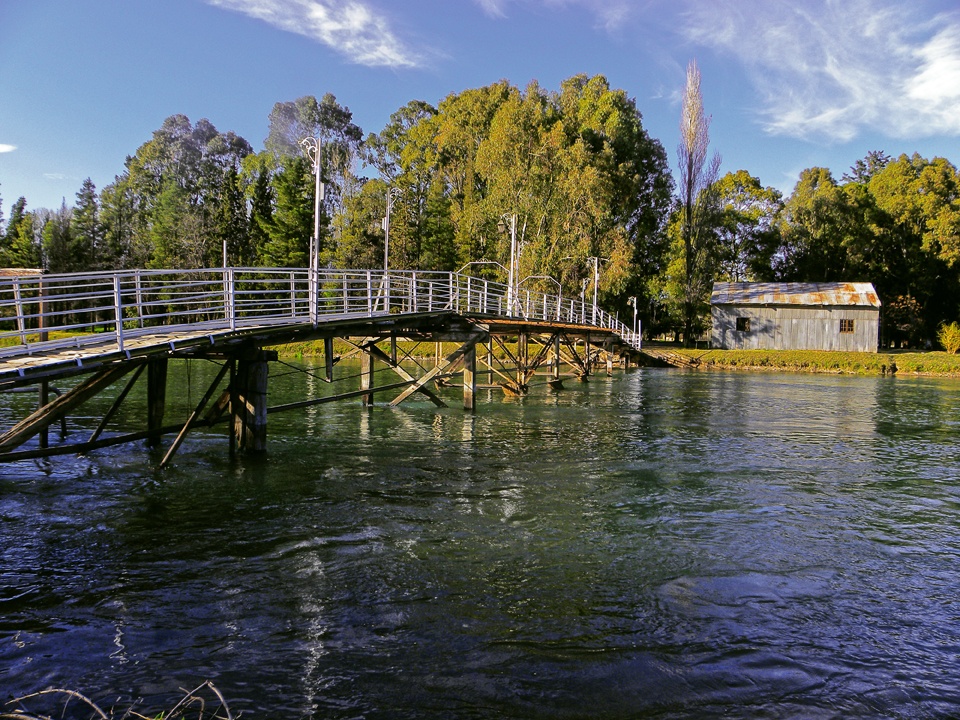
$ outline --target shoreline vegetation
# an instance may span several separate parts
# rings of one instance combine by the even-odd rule
[[[669,345],[651,343],[644,348],[654,357],[669,363],[702,370],[778,371],[883,376],[933,376],[960,377],[960,355],[939,351],[882,350],[876,353],[802,350],[736,350],[692,349]]]
[[[802,350],[726,350],[682,348],[678,345],[650,342],[643,345],[644,358],[652,365],[657,362],[703,370],[777,371],[888,376],[901,376],[914,375],[960,377],[960,355],[941,351],[888,350],[875,353]],[[309,341],[272,346],[283,358],[323,358],[323,341]],[[401,341],[397,343],[398,356],[422,359],[435,355],[435,345],[431,342],[414,343]],[[344,357],[355,353],[355,349],[347,343],[335,340],[334,351],[337,356]],[[443,343],[442,352],[447,353],[455,348],[455,344]]]

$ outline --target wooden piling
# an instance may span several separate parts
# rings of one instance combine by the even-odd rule
[[[162,428],[165,409],[166,386],[168,362],[168,358],[164,356],[150,358],[148,362],[147,385],[147,430],[152,433]],[[149,446],[154,447],[160,444],[162,437],[158,434],[151,434],[147,441]]]
[[[267,407],[268,359],[275,359],[276,353],[269,353],[259,350],[246,356],[242,356],[238,359],[235,380],[235,389],[236,401],[233,405],[233,429],[237,451],[247,454],[258,454],[266,451],[267,428]]]
[[[368,352],[364,352],[361,356],[361,379],[360,377],[361,390],[368,391],[360,397],[363,405],[368,407],[373,405],[374,401],[374,393],[372,392],[374,377],[374,364],[372,355]]]
[[[475,411],[476,407],[475,403],[476,389],[476,371],[477,359],[476,346],[472,345],[466,352],[463,359],[463,406],[465,410],[471,411]]]

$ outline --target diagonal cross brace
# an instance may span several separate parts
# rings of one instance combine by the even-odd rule
[[[468,337],[467,341],[452,353],[446,356],[442,362],[420,378],[412,385],[405,390],[390,403],[390,407],[396,407],[415,392],[419,391],[436,377],[444,373],[449,369],[479,342],[488,335],[484,332],[475,332]]]
[[[106,366],[96,374],[63,395],[31,414],[0,437],[0,451],[9,451],[19,446],[79,405],[98,393],[135,367],[136,363],[122,363],[124,364]]]
[[[390,356],[382,350],[375,344],[369,344],[364,349],[387,365],[403,379],[415,383],[417,382],[416,378],[398,364],[394,362]],[[426,387],[422,386],[417,389],[425,395],[438,407],[444,408],[449,407],[436,394]]]

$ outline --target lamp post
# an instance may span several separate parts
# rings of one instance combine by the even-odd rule
[[[526,277],[522,280],[518,282],[518,286],[521,285],[528,280],[535,279],[543,279],[548,280],[552,282],[557,285],[558,289],[558,295],[560,295],[562,291],[562,286],[560,282],[551,276],[547,275],[532,275]]]
[[[390,219],[392,208],[396,199],[401,193],[400,189],[395,187],[387,189],[386,196],[386,209],[385,216],[382,221],[382,227],[384,231],[385,238],[384,257],[384,273],[386,278],[389,268],[389,243]]]
[[[598,305],[597,307],[598,299],[599,271],[599,265],[601,261],[609,261],[609,258],[603,258],[595,256],[591,256],[586,259],[592,261],[594,269],[593,307],[592,312],[592,322],[595,326],[597,319]]]
[[[301,140],[299,144],[312,164],[315,177],[314,233],[310,243],[308,277],[309,287],[308,292],[310,317],[315,327],[318,321],[317,312],[317,305],[319,266],[320,222],[321,203],[324,199],[324,185],[321,179],[321,167],[322,145],[319,137],[306,137]]]
[[[472,261],[467,263],[457,270],[455,274],[460,274],[465,269],[470,266],[475,265],[495,265],[505,271],[509,272],[507,268],[500,263],[495,261],[490,261],[483,260],[479,261]]]
[[[637,304],[637,296],[630,296],[628,299],[628,305],[633,307],[633,314],[634,318],[633,323],[633,329],[634,339],[635,341],[638,330],[637,325],[637,315],[638,311]]]
[[[516,238],[516,227],[517,215],[504,213],[498,225],[499,232],[505,232],[507,228],[505,221],[509,222],[510,240],[510,263],[508,273],[508,315],[513,315],[515,309],[516,297],[516,280],[518,263],[519,259]]]

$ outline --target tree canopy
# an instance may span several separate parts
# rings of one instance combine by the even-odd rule
[[[313,228],[314,176],[300,141],[309,136],[320,142],[320,171],[325,190],[320,223],[322,263],[334,267],[381,267],[384,262],[384,220],[390,195],[390,268],[454,271],[473,262],[472,272],[506,282],[511,238],[501,228],[515,224],[519,250],[518,279],[528,287],[574,295],[595,291],[603,305],[630,315],[635,305],[647,333],[671,332],[692,339],[707,321],[709,289],[714,281],[870,281],[884,302],[886,340],[917,343],[934,336],[938,325],[960,318],[960,174],[948,159],[869,152],[838,179],[830,168],[803,169],[790,193],[783,194],[741,168],[719,176],[719,155],[709,156],[709,119],[704,110],[696,65],[691,63],[683,99],[675,185],[662,144],[648,134],[635,101],[602,76],[575,75],[551,90],[533,82],[522,88],[503,81],[450,94],[435,105],[416,99],[397,109],[381,131],[364,135],[347,107],[330,94],[276,103],[268,118],[269,129],[260,151],[234,132],[221,132],[208,120],[173,114],[126,160],[123,172],[99,191],[88,178],[82,183],[72,207],[30,209],[22,196],[5,209],[0,199],[0,264],[63,271],[239,265],[305,266]]]

